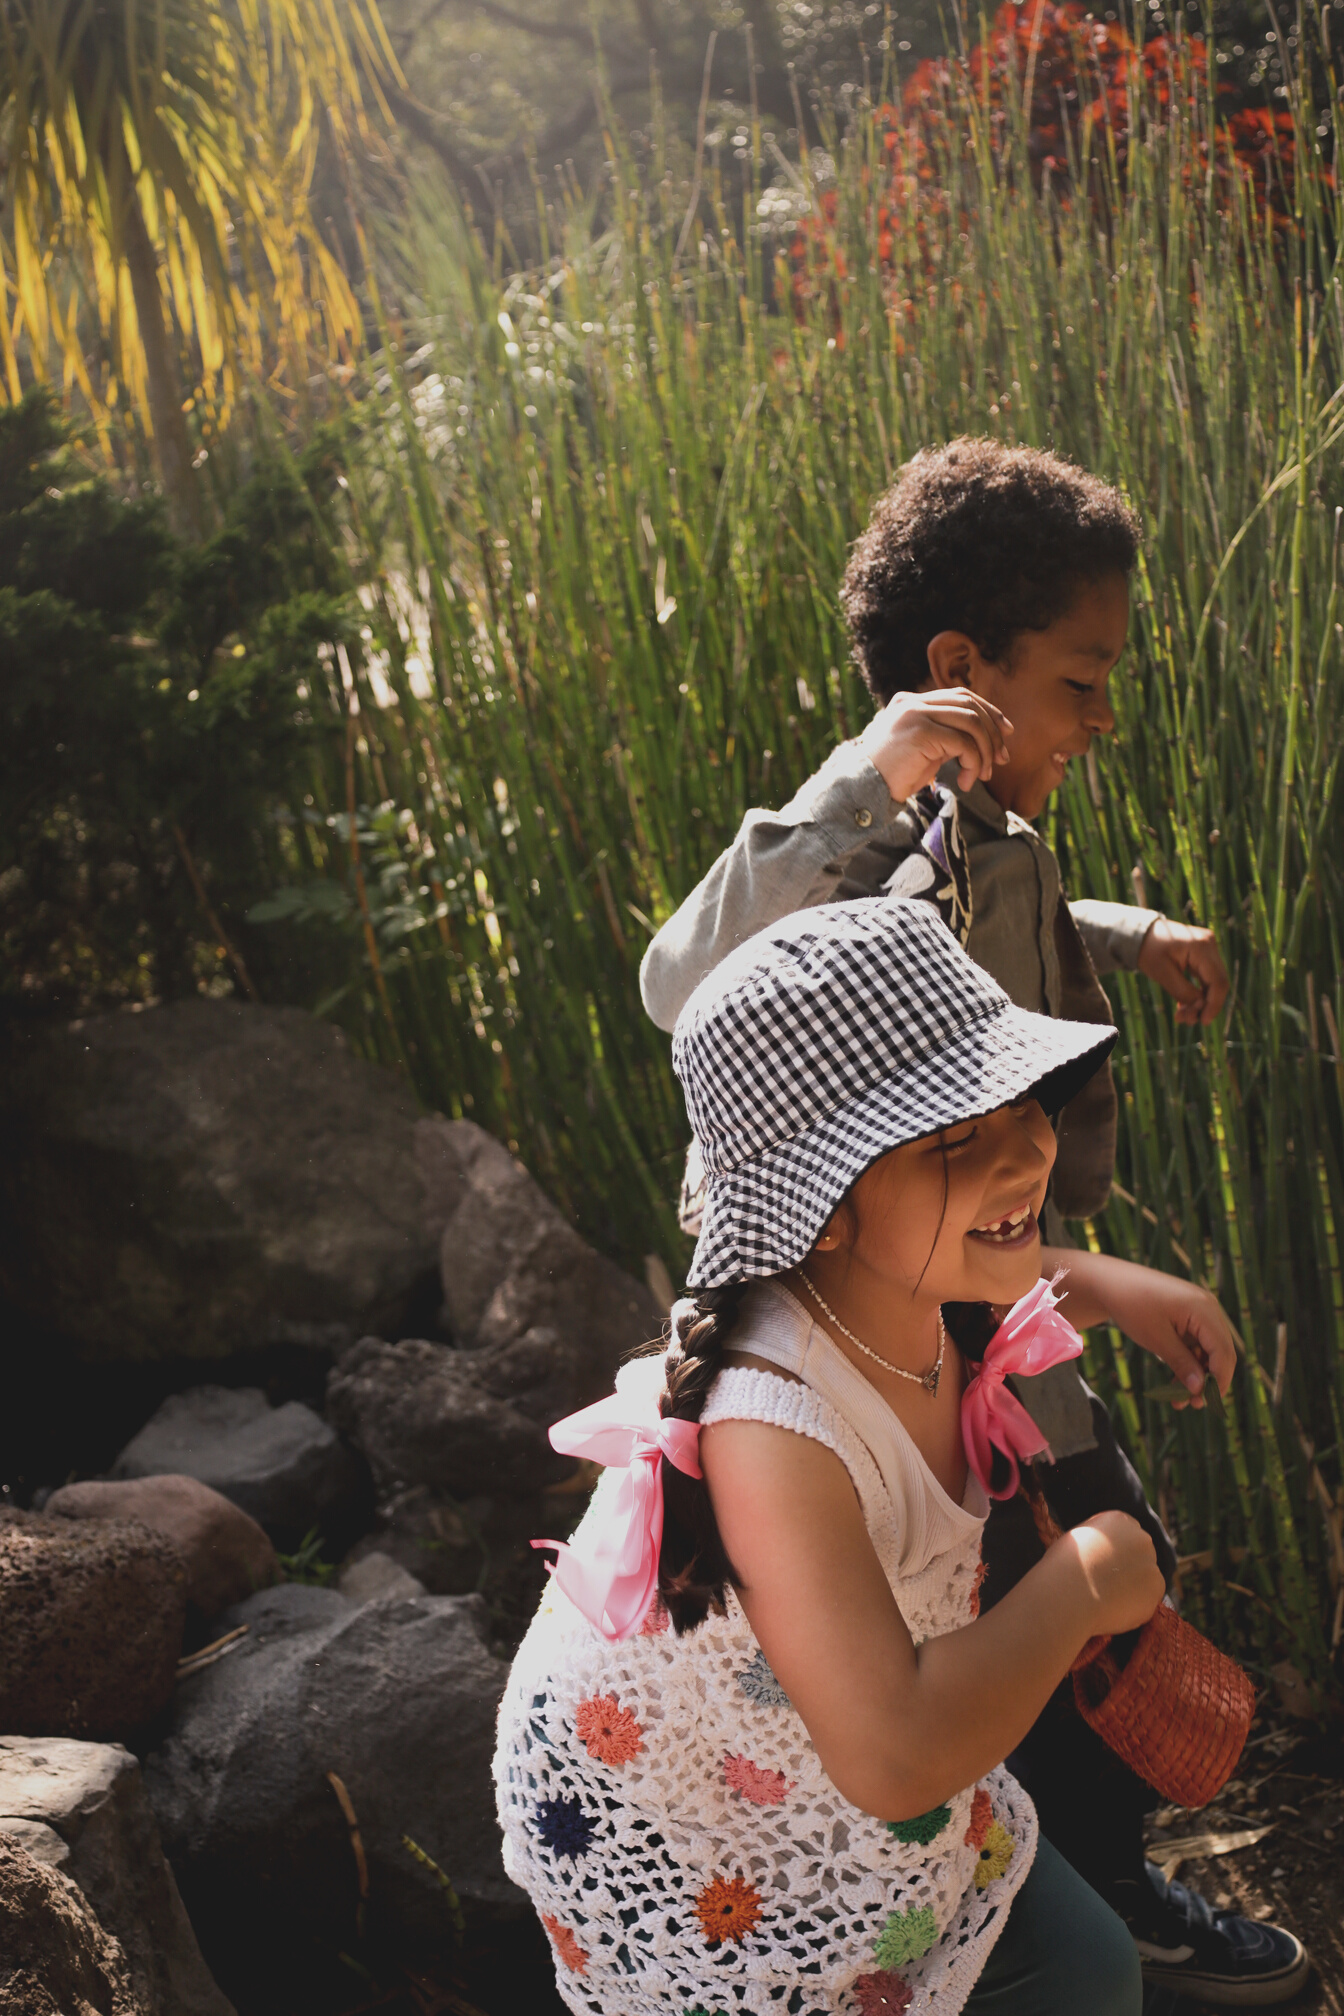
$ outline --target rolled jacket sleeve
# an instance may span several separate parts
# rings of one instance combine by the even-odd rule
[[[780,811],[749,810],[734,841],[651,941],[641,962],[640,985],[645,1009],[656,1024],[669,1031],[698,982],[741,942],[780,917],[818,902],[876,893],[906,851],[895,823],[899,810],[881,776],[857,742],[843,743]]]
[[[1097,974],[1137,970],[1140,952],[1148,932],[1162,913],[1132,905],[1090,899],[1070,902],[1070,911]]]

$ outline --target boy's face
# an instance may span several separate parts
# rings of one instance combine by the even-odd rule
[[[1013,724],[1006,763],[998,764],[986,787],[1004,808],[1033,821],[1062,781],[1069,760],[1085,756],[1094,735],[1111,733],[1115,717],[1108,698],[1108,680],[1126,644],[1129,610],[1128,583],[1117,573],[1080,587],[1070,608],[1043,631],[1022,631],[1003,662],[986,661],[969,639],[959,638],[960,650],[951,647],[956,633],[943,633],[929,646],[933,686],[966,685],[1000,709]]]

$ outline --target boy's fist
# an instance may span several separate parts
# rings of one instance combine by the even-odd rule
[[[860,738],[861,745],[887,785],[893,799],[901,802],[934,780],[942,766],[954,758],[960,765],[959,785],[963,790],[992,776],[996,764],[1007,761],[1007,737],[1013,733],[1013,725],[997,707],[967,689],[956,687],[944,691],[900,692],[870,722]]]
[[[1228,974],[1211,931],[1159,916],[1147,932],[1139,952],[1138,969],[1170,993],[1178,1003],[1176,1020],[1182,1025],[1210,1024],[1222,1009],[1229,990]]]
[[[1097,1607],[1095,1632],[1112,1634],[1140,1628],[1151,1618],[1166,1594],[1152,1539],[1132,1516],[1114,1510],[1102,1512],[1073,1529],[1057,1545],[1074,1546],[1090,1593]]]

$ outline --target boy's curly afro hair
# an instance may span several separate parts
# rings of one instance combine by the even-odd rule
[[[914,455],[875,506],[868,525],[854,546],[840,592],[856,663],[875,698],[884,702],[898,691],[918,689],[928,681],[927,644],[942,630],[958,630],[971,637],[988,661],[1001,662],[1018,632],[1044,628],[1067,611],[1079,586],[1117,572],[1128,576],[1138,555],[1139,522],[1117,490],[1050,452],[965,437]]]

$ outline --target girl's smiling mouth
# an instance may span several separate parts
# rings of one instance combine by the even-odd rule
[[[1029,1244],[1038,1237],[1038,1224],[1029,1199],[1004,1215],[981,1226],[971,1229],[966,1236],[1001,1250],[1016,1250]]]

